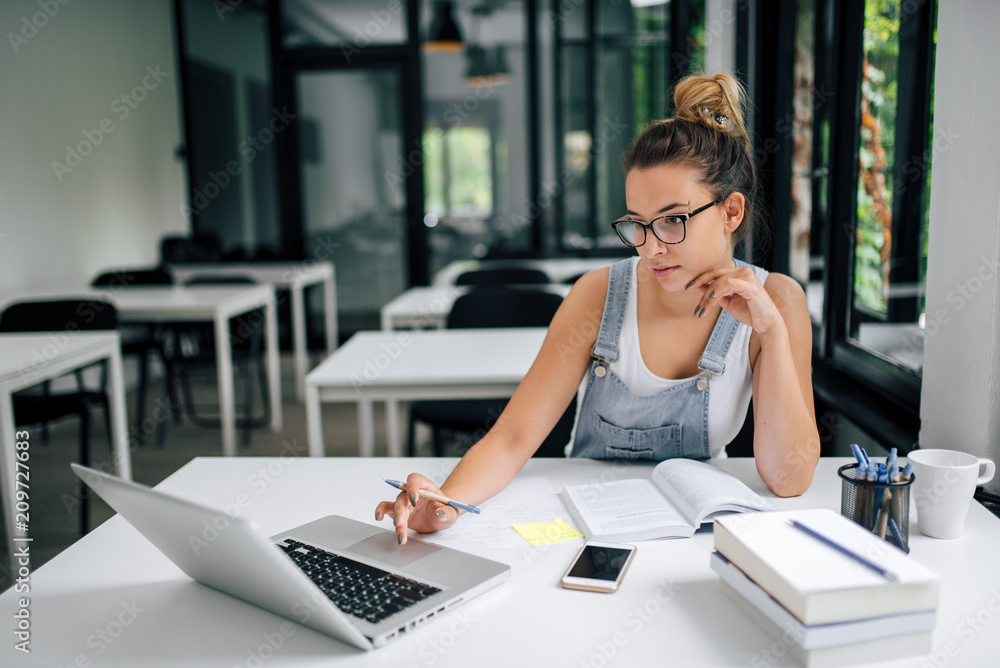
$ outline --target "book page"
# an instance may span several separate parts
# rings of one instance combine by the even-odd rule
[[[604,536],[612,534],[634,534],[654,530],[661,530],[663,536],[675,535],[674,529],[679,526],[690,530],[690,525],[670,504],[648,479],[631,479],[606,483],[565,487],[564,494],[575,509],[591,535]],[[690,531],[684,531],[682,535],[688,535]]]
[[[671,459],[663,462],[654,469],[652,479],[656,485],[678,508],[694,527],[711,519],[715,513],[774,510],[769,503],[732,475],[706,463],[687,459]]]

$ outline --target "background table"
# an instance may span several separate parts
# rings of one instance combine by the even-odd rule
[[[779,642],[769,637],[724,595],[708,562],[714,536],[705,530],[688,539],[643,542],[619,592],[609,595],[560,589],[559,579],[583,540],[541,546],[474,551],[512,566],[510,581],[373,653],[366,653],[298,625],[288,637],[279,632],[283,619],[191,581],[122,518],[114,517],[34,573],[31,582],[32,655],[14,652],[11,633],[0,647],[0,665],[71,666],[78,654],[98,665],[124,668],[190,665],[225,668],[250,665],[257,656],[265,667],[390,666],[506,668],[513,666],[694,666],[701,667],[794,666]],[[453,459],[392,459],[328,458],[240,459],[198,458],[162,483],[160,489],[214,505],[243,503],[239,514],[254,520],[266,536],[333,513],[372,523],[375,504],[392,496],[382,477],[401,478],[414,469],[440,480],[457,462]],[[1000,547],[1000,521],[974,503],[962,539],[948,542],[911,533],[912,556],[943,577],[932,651],[951,668],[994,666],[1000,653],[1000,573],[995,564]],[[835,471],[846,459],[821,459],[812,488],[802,497],[781,500],[768,493],[756,473],[752,459],[733,458],[715,463],[746,481],[779,509],[818,507],[839,509],[840,483]],[[531,459],[519,476],[545,475],[553,492],[568,484],[648,476],[652,467],[585,460]],[[17,594],[9,590],[0,596],[0,623],[12,626]],[[887,668],[920,668],[935,663],[924,657],[887,663]],[[471,530],[476,517],[464,516],[452,531]],[[112,644],[100,642],[97,633],[115,632]]]
[[[627,255],[619,257],[571,258],[488,260],[462,260],[449,263],[436,273],[433,279],[433,285],[454,285],[457,277],[463,273],[484,269],[513,267],[538,269],[546,273],[552,283],[561,283],[572,280],[587,272],[607,266]]]
[[[324,455],[321,402],[345,401],[358,403],[360,454],[370,457],[374,452],[372,401],[510,397],[526,374],[541,347],[547,328],[504,328],[386,332],[358,332],[308,375],[306,406],[310,456]],[[400,456],[401,450],[397,411],[387,411],[390,456]]]
[[[43,447],[35,431],[29,430],[29,439],[17,438],[11,394],[103,360],[108,360],[107,390],[111,420],[114,470],[121,478],[132,479],[127,426],[127,413],[120,343],[118,332],[75,332],[0,334],[0,484],[6,533],[8,537],[7,556],[12,556],[14,547],[11,537],[23,536],[24,532],[15,529],[15,493],[16,465],[15,442],[27,440],[30,444],[27,464],[29,501],[34,495],[31,491],[39,480],[30,476],[30,453],[32,448]]]
[[[277,288],[289,291],[291,297],[292,331],[298,401],[304,401],[305,377],[309,367],[305,313],[304,288],[313,285],[324,285],[324,323],[328,354],[332,353],[338,345],[337,308],[334,265],[330,262],[264,262],[176,264],[169,265],[169,269],[178,282],[183,282],[196,275],[223,276],[247,276],[260,283],[271,284]]]
[[[441,329],[445,328],[451,308],[457,298],[468,293],[470,287],[449,285],[416,286],[405,291],[383,306],[380,310],[381,327],[384,332],[402,328],[413,329]],[[566,298],[572,286],[564,284],[538,285],[520,286],[524,289],[540,289],[552,292]]]
[[[122,322],[212,322],[214,331],[223,455],[236,456],[234,373],[229,323],[231,319],[261,308],[265,310],[265,344],[272,431],[280,432],[282,428],[282,413],[280,371],[274,289],[270,284],[253,286],[135,287],[99,291],[114,304]]]

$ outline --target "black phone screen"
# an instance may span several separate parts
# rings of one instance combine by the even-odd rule
[[[620,548],[615,548],[587,545],[583,550],[567,575],[572,577],[612,581],[616,580],[627,560],[631,550]]]

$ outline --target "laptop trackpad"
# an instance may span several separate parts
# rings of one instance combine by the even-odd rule
[[[409,540],[402,546],[398,545],[395,534],[387,532],[381,532],[377,534],[346,547],[345,551],[376,560],[390,566],[402,567],[435,552],[441,548],[418,541]]]

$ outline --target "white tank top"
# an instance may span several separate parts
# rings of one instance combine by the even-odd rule
[[[741,323],[725,359],[725,372],[720,376],[712,378],[709,399],[709,414],[708,427],[710,454],[713,459],[726,457],[725,446],[737,436],[743,425],[752,395],[752,371],[749,360],[749,344],[752,328]],[[640,352],[637,322],[636,271],[639,257],[632,260],[631,275],[624,321],[622,325],[618,359],[608,366],[625,385],[636,396],[650,396],[689,379],[664,379],[652,373],[644,363]],[[753,265],[753,270],[762,284],[766,281],[767,271]],[[582,386],[577,399],[582,399],[584,386]]]

